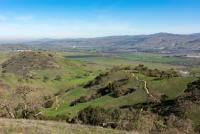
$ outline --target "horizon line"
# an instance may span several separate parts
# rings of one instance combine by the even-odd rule
[[[1,42],[18,41],[28,41],[43,40],[55,40],[70,39],[86,39],[99,38],[114,37],[130,36],[145,36],[159,34],[164,34],[179,35],[189,35],[200,34],[200,32],[185,33],[181,33],[165,32],[154,32],[156,33],[140,34],[124,34],[120,35],[119,33],[119,35],[117,34],[101,36],[97,36],[83,37],[42,37],[38,38],[40,37],[25,38],[21,37],[23,38],[19,37],[21,38],[1,38],[0,36],[0,42],[1,40],[0,44]]]

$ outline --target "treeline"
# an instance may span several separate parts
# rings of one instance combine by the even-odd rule
[[[152,77],[157,77],[161,79],[176,77],[179,77],[180,75],[179,73],[172,68],[173,69],[169,69],[165,71],[157,69],[150,69],[142,64],[141,64],[137,66],[132,70],[135,70],[136,73],[140,73],[147,76]]]

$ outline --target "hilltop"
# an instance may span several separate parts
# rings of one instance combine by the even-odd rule
[[[6,61],[2,63],[3,72],[6,72],[13,73],[21,75],[25,75],[31,71],[36,70],[40,70],[52,68],[58,68],[59,66],[56,62],[52,54],[47,54],[39,52],[22,52],[12,57]]]

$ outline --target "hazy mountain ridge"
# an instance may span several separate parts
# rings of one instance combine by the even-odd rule
[[[34,48],[34,47],[44,49],[51,49],[78,48],[89,48],[87,49],[96,48],[96,49],[100,48],[104,50],[128,50],[133,49],[139,51],[144,51],[153,50],[157,51],[166,50],[170,51],[174,50],[178,50],[178,51],[182,50],[187,51],[195,50],[196,51],[200,50],[200,33],[191,34],[185,35],[181,34],[161,33],[155,33],[157,34],[145,35],[136,35],[114,36],[102,37],[92,38],[88,38],[66,39],[44,39],[26,42],[22,43],[22,44],[30,46]]]

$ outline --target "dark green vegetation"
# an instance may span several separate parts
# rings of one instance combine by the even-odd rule
[[[199,66],[183,66],[173,65],[172,62],[181,61],[180,57],[170,57],[160,56],[156,54],[133,53],[121,54],[110,54],[102,56],[87,56],[98,54],[95,52],[53,52],[49,53],[45,52],[24,52],[17,54],[4,53],[0,54],[1,71],[0,78],[0,96],[1,104],[0,117],[36,119],[65,121],[69,123],[78,123],[126,130],[130,131],[135,130],[146,133],[165,133],[170,130],[171,133],[182,133],[186,131],[192,133],[199,131],[199,123],[200,119],[198,119],[200,111],[199,104],[199,81],[197,77],[199,72]],[[187,71],[192,72],[184,77],[180,71]]]

